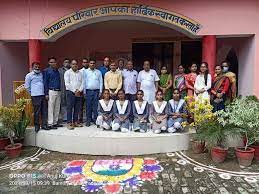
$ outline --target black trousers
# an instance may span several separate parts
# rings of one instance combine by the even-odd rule
[[[86,100],[84,95],[82,98],[82,99],[79,112],[79,122],[82,123],[83,123],[84,113],[84,107],[86,107]],[[87,111],[87,108],[86,109]]]
[[[32,102],[34,113],[34,125],[36,126],[40,126],[39,120],[41,115],[42,125],[43,126],[47,126],[47,102],[44,95],[42,96],[32,96],[31,99],[32,97]]]
[[[78,122],[78,118],[80,109],[80,105],[82,104],[82,97],[78,97],[74,95],[76,94],[72,92],[67,90],[66,92],[67,98],[67,123],[73,123]]]

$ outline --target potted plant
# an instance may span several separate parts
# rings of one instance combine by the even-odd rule
[[[201,137],[203,136],[198,135],[202,132],[203,128],[204,130],[203,126],[205,122],[212,119],[213,117],[212,109],[213,109],[208,100],[199,99],[195,99],[192,97],[186,97],[187,102],[187,107],[188,111],[191,115],[193,119],[193,120],[190,125],[190,126],[195,128],[196,132],[191,142],[193,152],[196,153],[200,153],[204,152],[205,148],[205,139]]]
[[[8,136],[7,130],[2,127],[4,126],[0,126],[0,150],[4,150],[5,146],[9,145],[10,142]]]
[[[21,111],[21,115],[19,121],[16,123],[14,131],[15,135],[14,143],[22,143],[23,145],[26,129],[30,122],[30,118],[26,115],[25,111],[25,107],[27,103],[25,99],[18,99],[17,101],[17,105],[20,109]]]
[[[210,152],[211,157],[214,162],[219,163],[223,162],[226,158],[228,153],[227,141],[227,137],[230,132],[230,131],[234,129],[232,127],[228,125],[224,126],[219,122],[217,118],[217,114],[215,112],[211,118],[206,121],[204,121],[202,125],[200,127],[200,132],[196,134],[196,138],[199,139],[205,140],[206,144],[206,146]]]
[[[9,140],[10,139],[11,144],[6,146],[5,148],[7,156],[10,158],[14,158],[19,156],[21,152],[22,143],[14,143],[14,139],[15,133],[14,134],[15,127],[19,121],[21,117],[21,115],[23,108],[20,107],[19,104],[15,104],[13,105],[5,106],[1,106],[0,109],[0,123],[2,123],[2,127],[7,131]]]
[[[244,147],[235,147],[235,151],[239,164],[243,166],[250,166],[254,156],[255,149],[249,146],[253,144],[259,140],[259,103],[256,97],[252,96],[247,96],[249,97],[238,98],[233,102],[231,104],[227,105],[225,111],[218,111],[218,119],[220,123],[224,126],[231,125],[233,129],[230,135],[239,135],[244,136],[246,140]]]

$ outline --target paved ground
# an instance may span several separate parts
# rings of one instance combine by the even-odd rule
[[[182,152],[144,156],[134,156],[134,158],[151,158],[156,159],[163,168],[163,171],[157,173],[158,177],[151,181],[144,181],[141,187],[124,187],[124,190],[118,193],[140,193],[144,194],[175,193],[204,193],[208,194],[227,193],[259,193],[259,165],[254,161],[252,166],[248,168],[240,168],[232,152],[224,164],[216,165],[210,159],[208,153],[200,154],[194,154],[190,151]],[[34,147],[28,147],[24,149],[21,157],[15,160],[8,159],[2,154],[0,154],[0,193],[53,193],[57,194],[62,193],[85,193],[79,185],[67,185],[65,181],[66,177],[62,172],[68,162],[75,160],[111,160],[125,158],[125,157],[92,156],[84,155],[76,155],[45,151]],[[102,189],[96,193],[106,193]]]

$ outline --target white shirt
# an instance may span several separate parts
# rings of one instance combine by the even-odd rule
[[[140,83],[140,90],[143,90],[144,92],[144,100],[148,101],[149,105],[150,104],[154,101],[155,101],[155,94],[156,90],[155,83],[156,82],[160,80],[155,70],[151,69],[148,72],[144,70],[140,71],[138,76],[137,81],[138,82]]]
[[[66,89],[67,90],[74,92],[77,90],[80,90],[78,91],[82,92],[84,87],[83,88],[84,84],[83,81],[83,77],[82,73],[78,70],[76,72],[71,69],[70,69],[66,71],[64,75],[64,78]]]
[[[122,74],[124,70],[128,70],[127,69],[123,69],[122,70],[118,68],[117,68],[117,71],[121,73]]]
[[[194,89],[197,90],[205,89],[205,92],[201,93],[198,95],[197,96],[195,92],[195,97],[198,98],[201,96],[202,99],[208,99],[208,101],[210,97],[208,92],[207,91],[211,88],[212,82],[211,76],[209,73],[207,79],[207,84],[205,84],[205,82],[204,75],[199,74],[196,78],[194,86]]]
[[[123,86],[126,94],[136,94],[137,92],[137,83],[136,83],[137,81],[138,73],[137,71],[132,69],[133,70],[129,70],[125,69],[122,71],[123,81]]]
[[[84,70],[88,69],[83,67],[79,70],[82,74],[83,75],[84,74]]]

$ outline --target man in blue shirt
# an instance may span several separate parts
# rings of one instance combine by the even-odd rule
[[[44,70],[43,76],[44,82],[45,96],[48,101],[48,124],[51,129],[57,129],[57,127],[62,127],[62,125],[58,124],[58,118],[60,110],[61,96],[61,84],[60,75],[58,69],[58,68],[55,57],[50,57],[48,60],[49,67]]]
[[[37,61],[32,63],[32,68],[33,68],[32,72],[28,73],[25,78],[25,87],[30,94],[31,96],[34,113],[34,120],[35,132],[37,133],[40,129],[39,117],[41,116],[42,124],[41,128],[45,130],[50,130],[47,126],[47,102],[45,98],[44,91],[43,75],[42,74],[40,70],[40,65]]]
[[[104,77],[104,76],[109,70],[110,60],[107,56],[106,58],[105,56],[104,61],[102,66],[98,66],[100,67],[98,68],[101,72],[103,79]]]
[[[96,63],[95,59],[90,59],[89,62],[89,68],[85,70],[84,71],[84,85],[86,97],[87,117],[86,121],[86,125],[87,127],[90,126],[90,122],[93,121],[95,122],[97,118],[97,113],[98,103],[99,97],[102,92],[103,86],[103,78],[101,73],[98,69],[94,68],[96,67]]]

